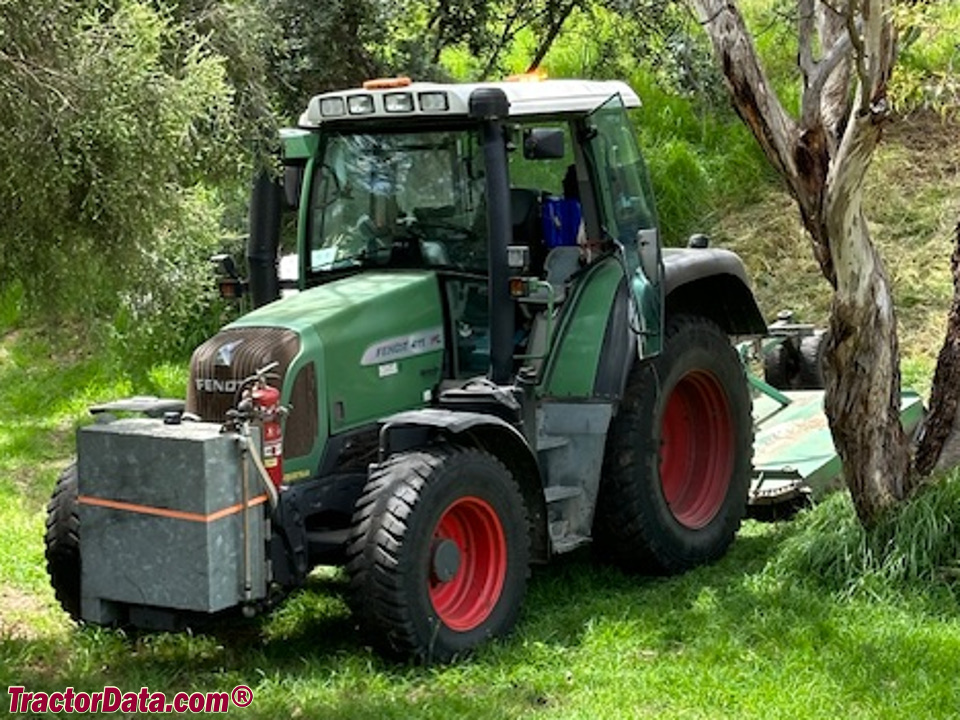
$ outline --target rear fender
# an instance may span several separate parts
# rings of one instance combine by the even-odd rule
[[[729,336],[758,336],[767,334],[766,324],[749,286],[749,282],[742,261],[735,253],[721,249],[670,249],[664,251],[664,279],[667,316],[682,313],[706,317],[717,323]]]
[[[399,413],[384,419],[380,435],[380,458],[384,459],[394,453],[408,451],[442,438],[460,445],[478,448],[494,455],[510,470],[524,498],[530,525],[531,558],[536,562],[546,562],[549,558],[549,546],[547,533],[546,510],[541,477],[535,453],[519,430],[500,418],[489,414],[429,408]]]

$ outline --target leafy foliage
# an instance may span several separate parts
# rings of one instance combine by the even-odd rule
[[[900,23],[905,29],[902,35],[899,65],[893,81],[892,93],[901,112],[906,113],[921,109],[932,109],[943,115],[957,115],[960,111],[960,80],[957,72],[960,67],[960,45],[955,41],[960,30],[960,15],[955,4],[930,2],[926,3],[911,3],[899,9]]]
[[[9,208],[0,237],[0,286],[18,282],[29,310],[51,316],[78,315],[109,318],[118,311],[142,328],[159,318],[184,320],[210,283],[201,268],[219,242],[222,192],[248,175],[250,161],[244,145],[265,131],[267,116],[261,81],[240,56],[232,59],[216,51],[231,44],[226,33],[207,34],[217,22],[234,30],[233,49],[242,48],[258,27],[250,6],[222,2],[206,7],[169,9],[138,0],[121,0],[112,4],[13,1],[0,19],[0,128],[0,205]],[[170,334],[166,347],[175,346],[179,325],[150,331]]]
[[[312,95],[338,87],[357,85],[360,81],[383,74],[387,69],[377,56],[374,48],[385,43],[380,3],[369,0],[325,0],[319,3],[306,0],[265,0],[266,13],[281,32],[274,49],[267,56],[269,81],[277,96],[281,114],[290,122],[294,122]]]

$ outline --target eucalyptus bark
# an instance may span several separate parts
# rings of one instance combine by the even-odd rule
[[[960,364],[960,221],[955,227],[955,244],[951,259],[954,294],[947,320],[946,336],[938,357],[929,404],[929,411],[920,434],[915,460],[916,471],[921,475],[927,475],[936,470],[941,470],[960,465]]]
[[[899,354],[895,309],[884,265],[872,242],[862,204],[863,182],[889,110],[886,92],[895,57],[895,37],[888,0],[845,0],[828,4],[819,0],[798,0],[798,65],[803,81],[800,117],[795,119],[786,112],[766,78],[742,16],[734,0],[690,0],[710,39],[725,75],[734,104],[796,200],[823,275],[834,289],[825,356],[826,387],[824,403],[835,445],[842,461],[844,477],[862,523],[872,525],[886,510],[907,498],[918,481],[913,467],[911,443],[902,430],[899,418],[900,391]],[[960,384],[942,388],[955,399],[941,411],[948,425],[957,416],[956,394]],[[955,304],[954,337],[960,337],[960,304]],[[960,360],[950,377],[955,384],[960,377]],[[960,340],[952,350],[954,358],[960,358]]]

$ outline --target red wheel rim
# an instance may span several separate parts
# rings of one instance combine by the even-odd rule
[[[704,371],[694,371],[682,377],[667,399],[662,422],[660,474],[663,495],[672,514],[679,523],[691,529],[702,528],[715,517],[722,505],[729,489],[734,458],[734,436],[730,410],[726,394],[715,375]]]
[[[499,599],[504,585],[507,567],[507,550],[504,532],[499,517],[490,504],[478,497],[462,497],[449,506],[440,518],[433,535],[434,546],[438,541],[449,540],[456,544],[460,559],[459,566],[452,578],[444,582],[431,573],[429,584],[429,596],[435,610],[442,621],[451,629],[462,632],[474,629],[487,619]]]

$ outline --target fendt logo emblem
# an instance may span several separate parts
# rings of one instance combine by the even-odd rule
[[[235,379],[229,379],[199,378],[194,379],[196,390],[201,392],[216,393],[235,393],[239,387],[242,381]]]
[[[219,347],[216,352],[215,359],[215,364],[219,366],[230,367],[236,348],[243,343],[243,340],[235,340]]]

